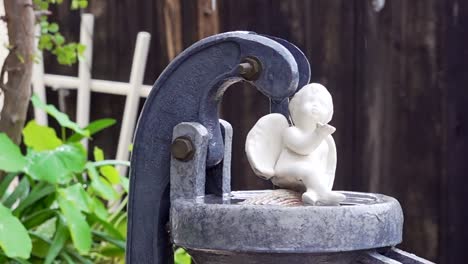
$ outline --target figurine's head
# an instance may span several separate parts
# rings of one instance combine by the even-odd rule
[[[317,123],[325,124],[331,121],[333,113],[333,104],[331,95],[323,85],[316,83],[312,83],[305,86],[298,92],[294,95],[289,104],[289,108],[291,117],[295,125],[301,124],[304,125],[308,124],[313,125]]]

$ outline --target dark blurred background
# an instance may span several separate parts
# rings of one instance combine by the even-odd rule
[[[384,193],[400,200],[405,215],[404,240],[401,248],[439,263],[465,263],[468,233],[468,205],[464,195],[468,190],[468,181],[465,177],[468,167],[467,107],[468,103],[468,1],[454,0],[252,0],[217,0],[215,10],[210,0],[90,0],[89,12],[95,15],[93,78],[128,82],[136,36],[139,31],[148,31],[153,35],[144,83],[152,84],[167,65],[179,52],[201,38],[220,32],[236,30],[248,30],[284,38],[295,44],[305,52],[312,66],[312,81],[324,84],[333,93],[335,113],[332,123],[337,129],[335,136],[339,157],[335,189]],[[268,100],[253,88],[242,83],[230,88],[225,94],[221,110],[223,118],[231,122],[234,128],[233,189],[266,189],[272,186],[253,175],[244,154],[244,142],[246,134],[260,116],[268,113]],[[118,125],[95,137],[93,144],[103,147],[109,157],[115,156],[125,98],[120,96],[93,94],[91,120],[111,116],[119,121]],[[70,13],[67,5],[61,5],[61,9],[53,11],[53,18],[63,25],[61,30],[71,40],[78,41],[79,35],[80,13]],[[67,103],[60,106],[73,117],[76,103],[76,92],[62,91],[60,95],[49,90],[48,98],[62,98]],[[45,57],[46,73],[77,75],[77,68],[60,66],[50,57]]]

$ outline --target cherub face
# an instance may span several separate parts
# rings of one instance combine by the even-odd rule
[[[292,98],[289,105],[290,113],[294,123],[297,124],[303,122],[314,124],[319,123],[326,124],[331,120],[333,112],[333,106],[332,99],[330,94],[325,87],[320,84],[316,83],[312,83],[305,86]]]

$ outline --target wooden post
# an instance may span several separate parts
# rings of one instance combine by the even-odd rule
[[[182,50],[182,27],[181,9],[180,0],[164,0],[163,3],[163,10],[162,10],[164,18],[163,25],[164,30],[164,34],[166,41],[166,46],[168,61],[170,61],[176,57]]]
[[[218,7],[211,5],[213,4],[212,0],[197,0],[193,1],[183,1],[182,3],[183,27],[184,31],[183,37],[184,47],[188,47],[195,42],[206,37],[219,33],[219,20]]]
[[[33,4],[31,0],[6,0],[4,1],[9,40],[10,47],[10,52],[3,64],[0,80],[0,84],[4,94],[4,103],[2,113],[2,117],[0,120],[0,131],[6,133],[15,143],[19,143],[21,139],[21,132],[25,122],[31,92],[30,88],[32,75],[32,71],[34,48],[34,27],[35,17],[33,8]],[[8,80],[5,79],[8,74]]]

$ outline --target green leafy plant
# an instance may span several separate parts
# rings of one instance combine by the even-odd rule
[[[129,165],[129,163],[112,160],[106,160],[102,150],[98,148],[93,149],[94,161],[87,160],[87,152],[79,141],[84,138],[89,138],[94,134],[114,124],[114,120],[104,119],[93,122],[87,127],[81,128],[53,106],[44,104],[34,95],[32,101],[34,106],[44,110],[61,125],[61,137],[57,137],[57,132],[52,128],[40,125],[33,121],[28,122],[23,131],[23,142],[26,147],[26,153],[22,153],[19,147],[12,142],[5,133],[0,133],[0,169],[8,173],[0,183],[0,263],[123,263],[127,216],[125,209],[127,203],[128,179],[120,175],[114,165]],[[16,178],[20,181],[14,189],[8,187]],[[122,191],[116,191],[118,185]]]
[[[80,43],[72,42],[67,43],[64,36],[59,32],[60,28],[57,23],[48,21],[47,12],[52,4],[61,4],[64,0],[34,0],[35,9],[42,11],[42,14],[39,18],[39,23],[41,30],[38,44],[38,48],[42,50],[47,50],[56,56],[57,60],[60,64],[69,65],[76,63],[78,58],[82,55],[86,47]],[[88,0],[71,0],[71,10],[83,9],[88,6]]]

